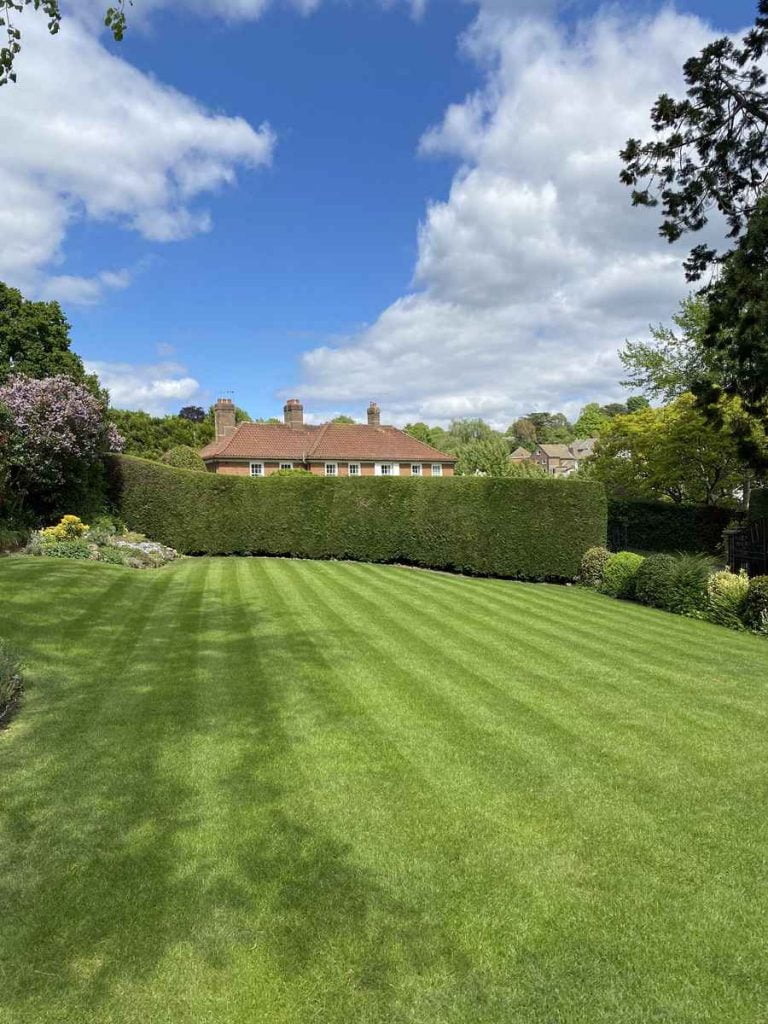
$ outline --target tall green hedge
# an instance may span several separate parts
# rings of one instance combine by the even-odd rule
[[[509,479],[470,477],[431,479],[377,478],[270,477],[258,480],[180,470],[136,458],[122,456],[111,459],[114,503],[128,526],[187,554],[246,553],[404,563],[484,575],[528,579],[571,579],[577,576],[582,555],[590,547],[606,543],[606,503],[602,484],[548,479]]]
[[[672,551],[720,553],[722,549],[722,534],[735,513],[731,510],[717,506],[684,505],[650,500],[608,499],[608,537],[611,550]]]

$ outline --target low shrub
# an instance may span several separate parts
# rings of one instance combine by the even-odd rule
[[[661,553],[648,557],[638,574],[636,582],[636,597],[641,603],[674,613],[697,617],[703,614],[708,604],[708,582],[713,566],[709,556],[702,554],[679,553],[675,555]]]
[[[768,576],[758,576],[750,580],[744,607],[744,622],[747,627],[757,633],[768,634]]]
[[[0,522],[0,554],[10,552],[25,546],[29,539],[30,531],[22,527],[18,527]]]
[[[0,724],[6,719],[19,702],[22,692],[22,680],[20,662],[17,655],[6,641],[0,640]]]
[[[89,530],[89,526],[81,521],[80,517],[73,515],[64,515],[61,519],[58,524],[46,528],[40,531],[41,536],[45,542],[62,542],[75,540],[84,536]]]
[[[744,569],[737,573],[733,573],[726,569],[712,574],[708,579],[706,616],[709,621],[734,629],[743,629],[744,623],[745,605],[749,588],[749,579]]]
[[[179,445],[171,448],[162,455],[160,461],[169,466],[196,471],[207,472],[206,467],[199,453],[195,448],[185,445]]]
[[[32,543],[31,553],[43,555],[49,557],[83,560],[92,559],[96,557],[94,546],[84,539],[76,539],[60,541],[46,541],[36,546]]]
[[[592,547],[587,550],[582,559],[579,580],[583,585],[591,587],[599,587],[603,579],[606,564],[611,555],[606,547]]]
[[[600,592],[616,598],[631,599],[635,594],[635,582],[637,574],[644,561],[643,556],[627,551],[623,551],[609,556],[604,565],[602,580],[599,586]]]
[[[670,598],[671,585],[674,572],[674,555],[661,553],[647,557],[637,574],[635,592],[636,600],[646,605],[659,608],[665,608],[669,602]]]

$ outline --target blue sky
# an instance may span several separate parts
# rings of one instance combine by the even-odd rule
[[[326,0],[305,14],[289,4],[218,0],[220,14],[197,16],[194,0],[135,0],[129,33],[119,47],[97,32],[89,0],[77,0],[68,33],[50,41],[30,25],[18,85],[0,94],[0,129],[10,139],[6,194],[20,196],[5,230],[18,240],[18,252],[0,254],[0,276],[32,294],[58,297],[72,322],[76,350],[99,368],[119,404],[167,411],[229,391],[254,415],[275,415],[288,392],[299,394],[317,418],[338,411],[360,412],[375,397],[393,421],[481,414],[499,424],[534,406],[576,409],[581,402],[620,396],[615,351],[623,338],[670,314],[685,291],[676,257],[656,237],[653,217],[623,208],[610,159],[661,86],[673,88],[681,59],[697,50],[712,29],[735,30],[752,22],[754,3],[688,1],[670,9],[647,3],[609,8],[580,3],[560,9],[496,0],[478,4],[430,0],[418,18],[408,4]],[[622,81],[617,100],[608,83],[619,68]],[[596,135],[591,119],[606,122],[605,135]],[[571,172],[593,161],[599,173]],[[590,112],[590,89],[602,98]],[[586,133],[569,129],[582,117]]]

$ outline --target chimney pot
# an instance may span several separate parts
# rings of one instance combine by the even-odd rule
[[[367,411],[367,415],[368,425],[374,427],[380,426],[380,408],[376,402],[371,402]]]

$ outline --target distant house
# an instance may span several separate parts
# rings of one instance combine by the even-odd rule
[[[367,424],[346,424],[329,422],[319,425],[304,424],[303,404],[295,398],[285,403],[283,424],[235,423],[235,406],[230,399],[219,399],[214,407],[215,439],[201,451],[201,455],[208,471],[227,475],[267,476],[281,469],[304,469],[323,476],[411,476],[434,477],[453,475],[457,457],[440,451],[393,426],[381,425],[379,405],[371,403],[367,411]]]
[[[581,461],[592,454],[596,438],[576,440],[568,444],[538,444],[531,456],[532,461],[544,468],[547,473],[554,476],[566,476],[576,471]]]
[[[510,461],[517,463],[523,462],[531,459],[531,452],[527,449],[519,445],[509,456]]]

